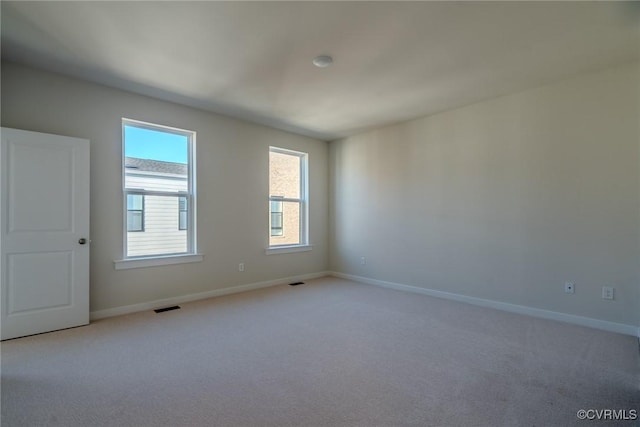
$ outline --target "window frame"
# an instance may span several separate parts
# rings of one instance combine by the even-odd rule
[[[172,264],[184,262],[195,262],[202,261],[203,256],[197,253],[196,192],[196,132],[178,128],[126,118],[122,118],[121,124],[122,138],[122,153],[121,157],[122,167],[122,174],[121,178],[124,207],[123,212],[124,219],[123,228],[123,256],[122,260],[115,261],[115,268],[119,269],[143,267],[158,265]],[[187,169],[188,191],[170,191],[135,189],[126,189],[126,169],[125,165],[126,153],[125,126],[131,126],[150,130],[158,132],[171,133],[187,137],[188,162]],[[144,201],[144,196],[154,196],[183,197],[187,198],[187,248],[186,252],[128,256],[127,219],[127,195],[142,195]]]
[[[271,170],[270,153],[276,153],[294,156],[298,157],[300,161],[300,181],[299,198],[290,198],[278,196],[272,196],[270,193],[270,182],[268,190],[269,212],[268,234],[266,254],[297,252],[311,250],[311,246],[309,243],[309,209],[308,166],[308,153],[307,153],[273,146],[269,146],[269,160],[268,164],[269,178],[271,174]],[[275,201],[284,203],[287,202],[299,203],[300,220],[299,227],[299,243],[295,244],[288,243],[277,245],[271,245],[271,202]]]

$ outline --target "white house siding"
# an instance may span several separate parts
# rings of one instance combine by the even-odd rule
[[[179,201],[177,196],[154,196],[146,195],[144,199],[144,232],[127,232],[127,256],[141,256],[176,253],[182,253],[187,251],[187,230],[179,230]],[[127,170],[126,183],[128,189],[141,189],[155,191],[187,191],[188,182],[185,176],[173,175],[142,171],[131,173]]]
[[[127,189],[141,189],[153,191],[187,191],[188,187],[187,178],[183,176],[141,171],[139,172],[131,173],[127,171],[125,179]]]

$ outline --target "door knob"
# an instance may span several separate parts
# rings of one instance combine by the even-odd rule
[[[78,242],[78,243],[82,245],[86,244],[86,239],[84,238],[80,238]]]

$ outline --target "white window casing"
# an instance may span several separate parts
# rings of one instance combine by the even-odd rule
[[[309,243],[309,226],[308,221],[309,217],[308,162],[308,154],[296,151],[275,147],[270,147],[269,152],[269,242],[266,254],[298,252],[311,250]],[[280,220],[280,224],[274,224],[274,219]]]
[[[122,119],[123,154],[122,159],[122,186],[124,207],[123,212],[123,258],[115,262],[115,269],[135,268],[189,262],[197,262],[202,260],[202,255],[197,253],[196,170],[195,154],[196,132],[128,119]],[[186,138],[187,164],[183,163],[127,157],[125,127],[137,128]],[[142,198],[142,227],[134,223],[135,231],[128,230],[128,219],[133,218],[138,222],[137,211],[131,213],[127,202],[132,200],[132,195]]]

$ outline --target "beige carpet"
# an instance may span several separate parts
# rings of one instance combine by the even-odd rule
[[[553,426],[638,425],[637,421],[613,422],[579,421],[575,413],[580,409],[640,409],[640,364],[637,339],[625,336],[325,277],[297,287],[282,286],[182,305],[182,309],[159,314],[147,312],[94,322],[89,326],[14,340],[2,343],[1,426],[488,426]]]

